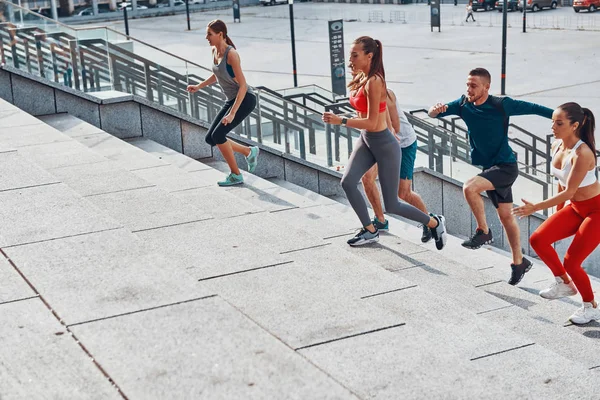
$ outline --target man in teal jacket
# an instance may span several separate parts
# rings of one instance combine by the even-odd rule
[[[430,108],[429,116],[434,118],[450,115],[459,115],[467,125],[471,151],[472,164],[482,166],[482,172],[464,183],[463,188],[464,195],[477,221],[478,226],[474,235],[463,243],[464,248],[476,249],[493,241],[492,233],[486,222],[483,200],[479,194],[485,190],[497,210],[501,222],[505,229],[512,251],[513,260],[511,277],[508,283],[515,285],[520,282],[525,273],[531,269],[532,263],[522,255],[519,227],[511,211],[513,206],[512,186],[518,176],[519,171],[516,158],[508,142],[508,120],[510,116],[534,114],[551,119],[553,109],[532,103],[512,99],[508,97],[501,98],[489,95],[491,77],[488,71],[482,68],[477,68],[470,71],[467,81],[467,94],[458,99],[447,104],[438,103]]]

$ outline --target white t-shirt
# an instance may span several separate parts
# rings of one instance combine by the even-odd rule
[[[399,142],[401,148],[407,147],[413,144],[416,140],[416,134],[412,126],[408,120],[404,112],[396,102],[396,106],[399,118],[400,126],[400,132],[396,136]],[[391,90],[390,88],[390,92],[395,93]]]

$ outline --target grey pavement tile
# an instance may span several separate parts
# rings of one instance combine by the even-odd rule
[[[276,192],[270,194],[269,189],[263,190],[245,184],[225,189],[234,196],[244,200],[266,211],[278,211],[296,207],[294,204],[287,201]]]
[[[49,174],[37,165],[31,163],[26,160],[16,152],[9,152],[5,153],[0,153],[0,191],[34,186],[45,185],[59,182],[59,179]]]
[[[137,231],[203,220],[213,218],[210,214],[179,199],[155,187],[144,187],[146,188],[135,189],[103,194],[87,197],[91,203],[95,204],[98,208],[118,221],[132,231]]]
[[[396,271],[400,276],[419,285],[424,288],[435,293],[442,295],[445,301],[451,302],[460,308],[469,309],[474,312],[483,312],[511,305],[500,299],[472,286],[471,282],[453,278],[445,273],[432,267],[424,265],[413,268]]]
[[[346,241],[355,234],[359,225],[358,219],[350,218],[345,217],[329,206],[320,206],[301,208],[294,208],[271,214],[273,218],[277,219],[278,221],[290,223],[296,227],[312,233],[312,234],[324,239],[343,235]]]
[[[122,167],[128,170],[132,170],[167,165],[169,162],[164,162],[150,154],[133,146],[122,140],[108,134],[91,134],[93,135],[82,136],[75,138],[82,144],[88,147],[95,152],[105,157],[120,163]]]
[[[79,194],[83,196],[88,196],[111,192],[120,191],[152,186],[152,184],[140,178],[131,172],[122,169],[118,163],[110,160],[91,164],[84,164],[52,169],[52,174],[61,179],[63,183],[68,185]]]
[[[8,107],[0,111],[0,127],[3,131],[8,128],[23,126],[39,125],[43,125],[38,119],[16,107]]]
[[[62,133],[70,137],[75,137],[88,135],[103,132],[101,129],[84,121],[69,114],[57,114],[55,115],[50,115],[39,117],[40,120],[56,129]]]
[[[404,318],[395,312],[376,307],[363,300],[359,296],[387,286],[384,282],[373,280],[361,287],[361,283],[347,281],[341,278],[342,270],[329,270],[327,265],[310,265],[300,262],[247,273],[229,276],[204,282],[211,289],[227,300],[267,330],[293,348],[299,348],[404,323]],[[398,281],[396,287],[406,285],[406,281]],[[329,271],[320,273],[319,268]]]
[[[182,190],[186,190],[210,186],[215,186],[215,183],[207,181],[196,175],[188,173],[173,165],[166,165],[160,167],[143,169],[134,171],[132,171],[135,175],[156,186],[168,192],[172,192]]]
[[[18,148],[35,145],[69,141],[68,136],[64,135],[53,128],[38,121],[37,125],[30,125],[11,127],[0,127],[0,144],[5,147]]]
[[[582,399],[590,400],[598,398],[597,388],[600,381],[600,375],[595,371],[591,371],[574,362],[570,361],[543,347],[544,346],[536,345],[504,353],[474,361],[475,372],[472,376],[487,376],[486,382],[496,382],[489,386],[488,398],[506,398],[506,394],[510,394],[510,398],[550,398],[578,400]]]
[[[0,329],[0,357],[2,361],[0,365],[0,391],[3,399],[116,399],[122,398],[108,380],[92,362],[88,356],[39,299],[32,299],[18,302],[0,305],[2,316],[2,329]]]
[[[63,142],[37,145],[19,148],[19,153],[24,157],[34,162],[48,170],[57,168],[75,165],[88,164],[103,162],[108,159],[90,150],[76,141],[70,140]]]
[[[535,345],[473,361],[469,358],[474,348],[495,344],[493,337],[469,335],[449,336],[441,334],[443,330],[425,329],[418,325],[408,325],[397,328],[378,332],[303,350],[299,352],[362,398],[395,399],[481,399],[528,398],[592,399],[596,397],[597,375],[553,353]],[[582,376],[579,384],[577,375]]]
[[[587,368],[592,368],[600,365],[600,347],[596,345],[599,338],[587,337],[564,327],[552,323],[542,318],[536,317],[529,312],[518,307],[514,306],[490,312],[480,315],[485,319],[493,322],[520,334],[527,336],[541,346],[555,352],[565,358],[581,364]],[[597,333],[597,327],[593,328]]]
[[[351,399],[355,396],[309,362],[254,323],[222,299],[215,297],[72,327],[73,331],[86,345],[94,356],[114,377],[118,385],[129,398],[255,399]]]
[[[262,212],[266,210],[237,196],[226,189],[213,184],[210,186],[173,192],[172,195],[186,202],[202,209],[216,218],[228,218],[249,214]],[[196,177],[196,173],[192,173],[193,176]]]
[[[415,282],[406,279],[397,274],[393,274],[383,268],[372,258],[366,258],[358,256],[347,250],[347,246],[340,247],[332,244],[313,248],[287,254],[294,263],[294,273],[300,271],[305,275],[311,275],[311,279],[316,278],[329,285],[330,289],[346,295],[350,298],[357,299],[378,295],[382,293],[415,287]]]
[[[415,252],[424,250],[421,247],[409,244],[404,245],[396,236],[381,234],[379,242],[367,245],[355,247],[351,247],[345,242],[353,236],[353,231],[348,234],[325,240],[332,242],[334,246],[344,249],[350,253],[360,257],[384,268],[389,271],[395,271],[413,267],[422,263],[422,262],[414,258]]]
[[[37,243],[5,249],[8,255],[32,284],[67,324],[73,324],[159,306],[214,294],[200,287],[195,277],[189,274],[174,261],[152,248],[144,244],[138,237],[122,229],[115,230]]]
[[[290,261],[290,256],[279,254],[281,250],[290,239],[281,235],[279,231],[270,231],[271,237],[266,237],[260,233],[260,228],[255,230],[251,228],[269,224],[264,219],[263,214],[252,214],[224,220],[217,219],[150,230],[135,233],[152,248],[170,258],[183,268],[187,268],[198,279],[205,279],[213,277]],[[298,241],[300,245],[307,247],[315,243],[312,241]]]
[[[536,316],[561,326],[567,323],[569,316],[581,306],[580,299],[575,297],[562,299],[551,301],[543,299],[538,295],[539,290],[534,289],[527,286],[520,286],[516,287],[503,283],[499,283],[482,287],[483,290],[501,299],[525,310],[529,311]]]
[[[165,162],[176,166],[187,171],[194,171],[207,168],[205,165],[193,159],[167,147],[148,139],[141,138],[139,139],[134,139],[126,141],[131,145],[134,146]]]
[[[6,259],[0,254],[0,281],[3,285],[0,285],[0,303],[10,302],[16,300],[28,298],[36,295],[35,293],[26,282]]]
[[[500,279],[481,272],[474,268],[468,267],[461,263],[447,258],[445,256],[445,249],[441,251],[434,250],[427,252],[413,254],[411,257],[415,260],[420,262],[429,267],[439,270],[469,286],[473,286],[477,287],[489,284],[504,279]]]
[[[99,210],[86,200],[76,195],[67,187],[63,183],[4,192],[0,192],[0,221],[4,221],[0,227],[0,247],[4,247],[74,235],[116,228],[121,227],[117,222],[102,215]]]

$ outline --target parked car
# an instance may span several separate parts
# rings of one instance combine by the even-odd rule
[[[264,5],[263,6],[279,4],[287,4],[288,2],[288,0],[260,0],[260,3]]]
[[[557,0],[527,0],[527,10],[531,10],[532,12],[536,12],[544,8],[548,8],[555,9],[557,8]],[[523,0],[519,0],[519,10],[522,11],[523,9]]]
[[[600,0],[574,0],[573,4],[573,8],[576,13],[580,12],[582,10],[586,10],[591,13],[594,12],[600,8]]]
[[[507,10],[510,11],[517,11],[518,9],[518,1],[520,0],[508,0],[507,5]],[[499,12],[503,12],[504,1],[502,0],[498,0],[495,5],[495,7]]]
[[[132,10],[132,6],[131,3],[127,2],[122,2],[124,3],[118,3],[119,5],[119,10],[122,11],[126,6],[127,11],[131,11]],[[137,10],[144,10],[148,9],[148,7],[143,5],[137,5]]]
[[[85,7],[79,10],[76,10],[74,15],[79,16],[92,16],[93,14],[93,8],[91,7]],[[108,4],[99,4],[98,11],[99,14],[111,12],[112,11],[108,8]],[[102,6],[107,6],[105,7],[100,7]]]
[[[170,5],[169,1],[163,1],[154,6],[157,8],[165,8],[170,6]],[[185,1],[181,0],[175,0],[174,3],[174,7],[185,7]],[[194,3],[190,1],[189,5],[196,4],[200,4],[198,3]]]
[[[496,0],[474,0],[472,6],[472,8],[474,12],[480,10],[490,11],[494,9],[495,9],[496,4]]]

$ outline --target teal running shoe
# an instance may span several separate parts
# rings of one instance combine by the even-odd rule
[[[248,167],[248,172],[253,173],[255,170],[257,165],[258,157],[260,149],[256,146],[252,146],[251,148],[250,146],[250,154],[246,158],[247,163]]]
[[[236,174],[230,173],[225,179],[224,181],[219,181],[218,184],[220,187],[231,186],[239,184],[243,184],[244,180],[243,181],[243,176],[240,174]]]

